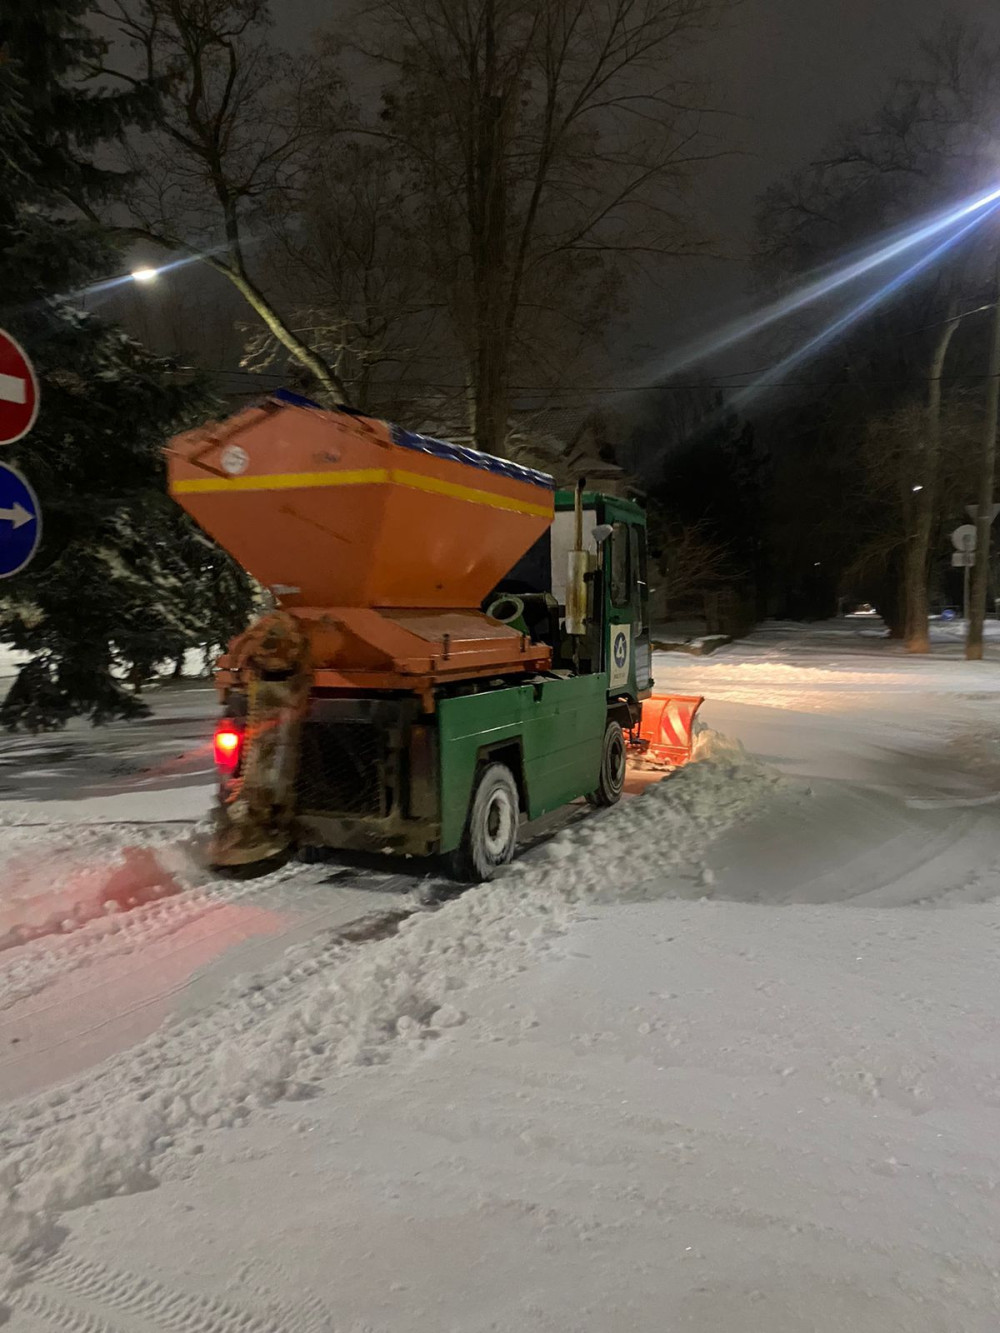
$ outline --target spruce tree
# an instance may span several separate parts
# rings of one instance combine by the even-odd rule
[[[87,78],[99,61],[103,44],[87,29],[85,0],[4,0],[0,24],[0,171],[0,322],[26,347],[39,375],[42,406],[38,422],[28,438],[0,452],[0,461],[17,465],[36,488],[44,516],[42,546],[31,566],[0,585],[0,642],[32,655],[0,708],[0,723],[9,728],[50,729],[81,713],[97,723],[144,710],[129,682],[144,679],[154,666],[209,638],[222,641],[244,623],[249,607],[248,581],[187,521],[166,494],[161,448],[169,436],[214,413],[207,383],[154,356],[120,330],[85,312],[74,294],[121,271],[122,260],[97,218],[123,184],[121,175],[96,164],[104,147],[142,121],[157,90],[146,86],[122,95],[103,91]]]

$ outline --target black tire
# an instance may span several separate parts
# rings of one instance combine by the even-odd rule
[[[623,730],[617,721],[609,720],[606,727],[602,750],[599,784],[595,791],[587,795],[588,802],[597,807],[611,807],[619,802],[624,788],[627,763],[627,750]]]
[[[473,791],[461,844],[449,857],[449,868],[452,878],[471,883],[491,880],[498,868],[512,861],[517,840],[519,816],[519,798],[516,784],[510,769],[502,763],[492,763],[480,769]]]
[[[329,858],[330,853],[328,848],[322,845],[310,844],[298,844],[296,851],[296,858],[300,864],[312,865],[325,863]]]

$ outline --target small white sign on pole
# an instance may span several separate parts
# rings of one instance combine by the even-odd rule
[[[954,530],[951,535],[952,544],[957,552],[974,552],[976,547],[977,530],[974,524],[963,524]]]
[[[951,562],[953,568],[969,568],[974,566],[975,562],[975,552],[963,552],[957,551],[952,553]]]

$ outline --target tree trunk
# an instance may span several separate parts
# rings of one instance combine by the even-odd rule
[[[907,544],[904,561],[904,614],[903,635],[908,653],[928,653],[930,649],[929,626],[929,606],[926,547],[922,539],[925,516],[924,512],[918,512],[914,521],[915,528]],[[928,512],[926,526],[929,533],[930,521]]]
[[[938,506],[940,462],[942,379],[947,350],[959,323],[956,313],[956,303],[953,299],[949,307],[949,318],[942,330],[932,356],[928,386],[925,445],[917,454],[918,465],[910,485],[922,485],[921,491],[912,492],[912,519],[905,564],[905,621],[907,650],[914,653],[930,652],[929,619],[929,586],[931,537]]]
[[[507,421],[509,413],[506,366],[507,360],[505,349],[499,346],[500,334],[492,335],[488,332],[489,321],[483,320],[483,334],[477,356],[477,375],[475,425],[476,447],[486,453],[503,456],[506,448]]]
[[[315,377],[333,404],[337,405],[346,404],[348,400],[346,388],[341,378],[324,358],[295,334],[264,294],[249,277],[234,264],[219,261],[209,257],[205,260],[233,284],[273,335],[297,361]]]
[[[505,148],[507,108],[498,61],[495,4],[487,0],[484,17],[482,92],[478,100],[470,216],[475,312],[475,432],[477,448],[492,454],[504,453],[508,414],[508,375],[509,345],[505,335],[506,315],[505,289],[507,262],[507,217]]]
[[[1000,413],[1000,266],[998,266],[992,340],[991,344],[977,514],[975,563],[972,571],[969,621],[965,655],[968,660],[981,660],[983,655],[984,626],[988,585],[990,545],[995,483],[997,430]]]

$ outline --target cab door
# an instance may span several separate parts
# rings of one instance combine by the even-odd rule
[[[634,599],[633,559],[635,554],[631,537],[631,524],[616,520],[612,525],[612,531],[604,546],[605,586],[606,590],[605,623],[605,662],[608,675],[608,690],[610,695],[615,696],[632,693],[634,682],[634,651],[637,626]]]
[[[643,525],[619,520],[612,523],[612,533],[604,545],[605,622],[606,626],[605,665],[608,672],[609,695],[640,699],[651,691],[651,643],[649,619],[645,531]]]

